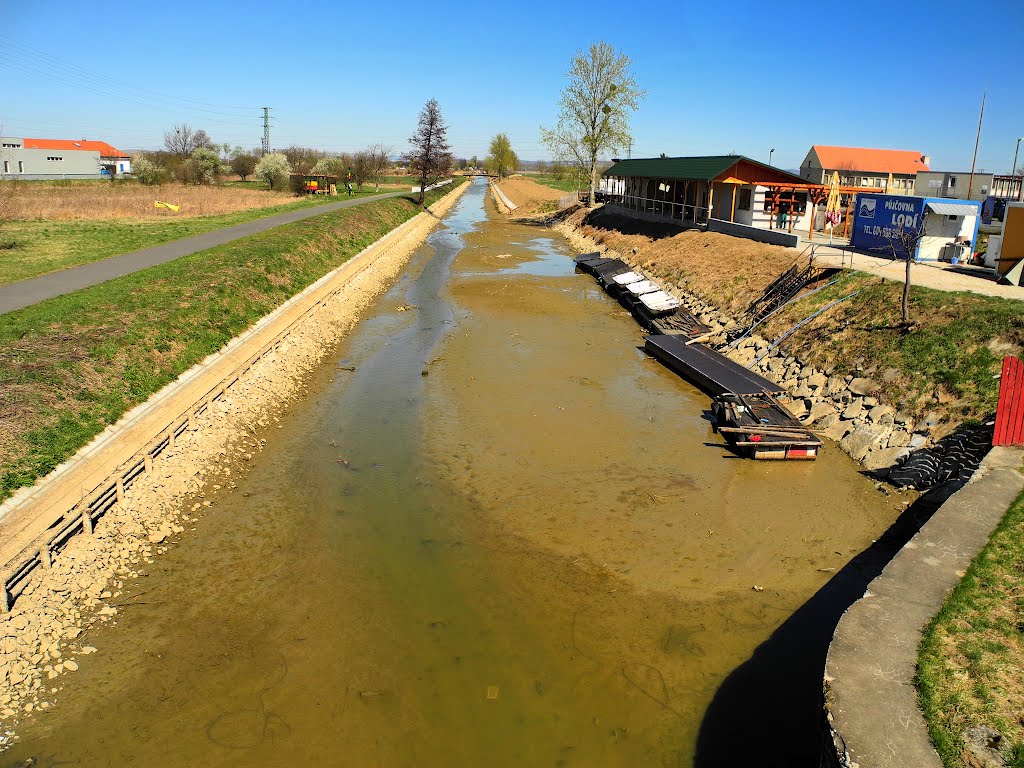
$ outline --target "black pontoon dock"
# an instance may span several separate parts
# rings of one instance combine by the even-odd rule
[[[716,429],[741,453],[755,459],[791,459],[814,460],[822,443],[792,415],[777,398],[786,392],[776,384],[703,345],[696,343],[687,344],[683,337],[667,335],[652,335],[645,338],[645,350],[669,368],[714,398],[712,410],[716,418]]]

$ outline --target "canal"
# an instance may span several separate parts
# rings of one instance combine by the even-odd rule
[[[98,648],[64,684],[54,708],[27,722],[2,764],[118,766],[692,766],[705,713],[724,680],[842,567],[891,524],[899,512],[834,448],[813,463],[757,463],[732,457],[710,431],[706,397],[642,354],[640,329],[586,277],[575,275],[569,246],[552,230],[503,220],[477,181],[413,257],[406,272],[311,382],[309,395],[292,406],[229,494],[131,585],[115,625],[90,631],[90,643]],[[799,744],[773,758],[794,766],[814,752],[814,744]]]

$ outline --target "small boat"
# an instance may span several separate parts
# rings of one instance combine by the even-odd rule
[[[730,393],[718,396],[711,407],[716,419],[716,428],[737,451],[756,460],[814,460],[822,446],[821,441],[796,420],[793,416],[775,396],[769,393],[740,395]]]

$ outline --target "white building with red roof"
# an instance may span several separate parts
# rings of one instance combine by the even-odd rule
[[[131,173],[131,156],[103,141],[0,137],[0,175],[4,178],[39,179],[76,179],[101,178]]]
[[[929,171],[930,157],[916,151],[828,146],[824,145],[813,145],[807,154],[800,168],[800,176],[815,184],[828,184],[833,172],[838,171],[842,186],[876,187],[883,192],[889,186],[888,194],[914,195],[917,172]],[[892,186],[888,184],[892,173]]]

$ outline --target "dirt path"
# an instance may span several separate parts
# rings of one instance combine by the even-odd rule
[[[557,203],[565,193],[547,186],[539,184],[531,179],[519,176],[513,176],[498,183],[498,187],[517,207],[513,214],[515,218],[521,218],[534,216],[540,213],[550,213],[558,209]]]

